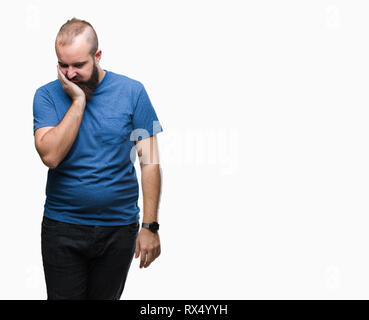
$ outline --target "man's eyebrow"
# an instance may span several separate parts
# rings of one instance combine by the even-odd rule
[[[72,64],[73,66],[82,65],[86,64],[88,61],[83,61],[81,62],[77,62]],[[61,65],[67,66],[69,65],[60,61],[57,62]]]

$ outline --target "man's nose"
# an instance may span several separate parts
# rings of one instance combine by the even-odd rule
[[[75,69],[70,67],[69,67],[67,71],[67,75],[69,79],[73,79],[76,75]]]

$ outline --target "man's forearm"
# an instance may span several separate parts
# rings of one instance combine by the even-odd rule
[[[141,178],[143,197],[143,223],[150,223],[154,221],[158,221],[158,211],[161,192],[161,169],[159,164],[145,164],[141,166]]]
[[[67,154],[74,142],[78,132],[84,112],[85,106],[85,101],[81,100],[75,100],[73,102],[60,123],[54,128],[46,132],[46,133],[41,139],[40,148],[40,152],[43,156],[43,162],[49,164],[53,168],[57,167]]]

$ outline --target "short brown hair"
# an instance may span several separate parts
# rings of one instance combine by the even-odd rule
[[[91,45],[90,53],[93,57],[98,49],[98,40],[97,35],[94,29],[90,23],[84,20],[78,19],[74,17],[69,20],[61,26],[56,38],[55,43],[55,50],[58,45],[66,45],[72,43],[75,37],[81,34],[88,28],[91,32],[88,33],[87,40]]]

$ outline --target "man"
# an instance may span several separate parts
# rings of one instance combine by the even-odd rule
[[[140,268],[149,266],[160,254],[160,241],[158,233],[158,208],[161,186],[161,176],[156,135],[162,128],[144,87],[139,81],[102,69],[99,64],[102,52],[98,48],[98,40],[94,28],[86,21],[73,18],[62,26],[56,38],[55,46],[58,63],[57,69],[58,79],[38,88],[34,97],[33,107],[35,146],[44,164],[49,167],[41,235],[42,254],[48,299],[120,299],[134,253],[136,258],[140,257]],[[134,166],[136,151],[140,159],[143,200],[143,224],[139,232],[139,208],[137,204],[139,188]]]

